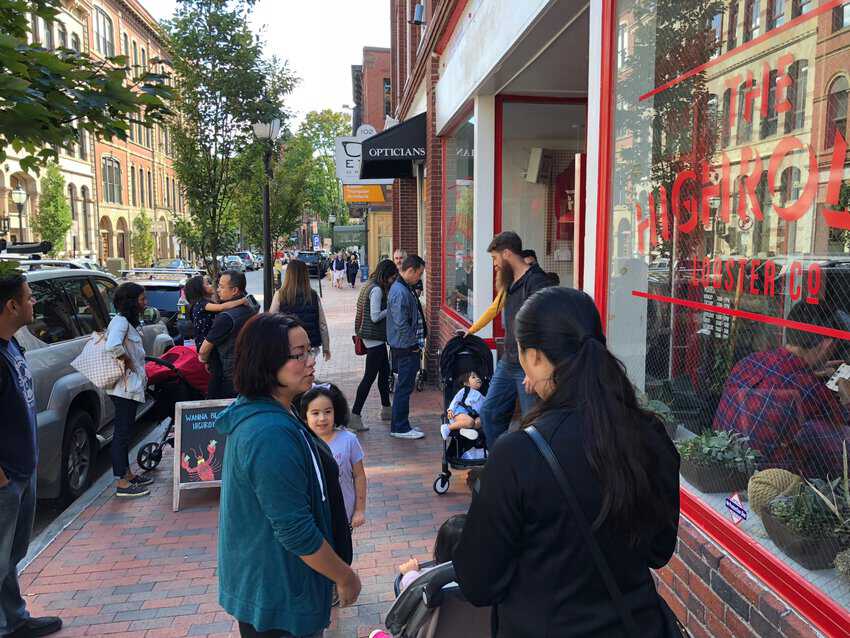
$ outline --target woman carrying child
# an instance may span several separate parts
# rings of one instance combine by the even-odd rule
[[[215,290],[208,276],[196,275],[188,280],[184,288],[186,298],[190,305],[189,315],[194,329],[194,340],[198,351],[209,332],[216,314],[231,309],[248,302],[248,298],[244,297],[224,303],[216,303],[215,298]]]

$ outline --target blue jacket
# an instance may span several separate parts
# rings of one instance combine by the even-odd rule
[[[410,348],[418,345],[418,331],[421,324],[421,316],[417,300],[408,286],[399,277],[391,288],[388,296],[387,309],[387,342],[391,348],[402,349]]]
[[[269,398],[252,400],[240,396],[237,401],[225,410],[216,422],[217,429],[227,436],[223,463],[218,550],[219,602],[224,609],[240,621],[251,624],[260,632],[274,629],[285,630],[296,636],[312,635],[329,626],[332,582],[306,565],[299,557],[317,552],[324,540],[332,538],[331,517],[326,481],[314,440],[283,406]]]

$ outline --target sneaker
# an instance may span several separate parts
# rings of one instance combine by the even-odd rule
[[[62,626],[62,622],[60,618],[56,617],[30,617],[13,632],[9,634],[9,638],[35,638],[43,636],[48,636],[61,630]]]
[[[126,497],[131,498],[149,495],[150,491],[148,487],[131,483],[128,487],[116,487],[116,497]]]
[[[369,638],[393,638],[390,634],[382,630],[373,630],[369,635]]]
[[[446,440],[448,439],[451,431],[448,424],[446,423],[442,423],[440,427],[440,431],[443,439]]]
[[[381,417],[382,421],[391,421],[392,415],[392,410],[391,406],[383,406],[381,410]]]
[[[134,485],[141,486],[146,486],[150,485],[154,483],[154,479],[146,474],[134,476],[129,482]]]
[[[358,432],[368,431],[369,427],[363,424],[362,420],[361,415],[356,414],[352,413],[349,420],[348,428],[353,431]]]
[[[404,439],[422,439],[425,435],[424,433],[416,429],[412,429],[406,432],[390,432],[390,436],[395,438]]]
[[[474,441],[478,439],[479,435],[478,431],[474,429],[467,428],[463,428],[459,430],[460,435],[469,440]]]

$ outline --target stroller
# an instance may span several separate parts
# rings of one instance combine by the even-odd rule
[[[481,393],[486,394],[493,372],[493,363],[491,351],[485,342],[479,337],[472,335],[465,337],[458,335],[447,342],[440,356],[440,372],[441,384],[444,394],[442,422],[448,423],[447,411],[452,400],[462,385],[460,378],[464,373],[475,371],[482,380]],[[434,481],[433,488],[438,495],[446,494],[449,490],[451,473],[450,468],[458,470],[483,466],[486,461],[487,449],[482,435],[474,442],[462,437],[459,432],[453,431],[443,445],[442,471]],[[483,458],[464,459],[462,455],[475,448],[483,450]]]
[[[432,563],[423,563],[422,568],[432,568],[421,575],[402,592],[400,592],[401,574],[396,578],[395,585],[396,600],[386,618],[386,628],[395,638],[489,638],[491,634],[491,608],[477,608],[470,605],[464,598],[457,584],[452,563],[447,563],[437,566]]]
[[[145,371],[148,379],[148,390],[156,401],[150,414],[157,420],[163,422],[169,421],[159,441],[151,441],[142,446],[137,455],[137,462],[140,468],[147,471],[155,469],[161,463],[163,447],[167,445],[174,446],[173,422],[176,402],[200,400],[205,397],[209,380],[209,374],[204,365],[198,359],[196,349],[184,346],[174,346],[159,358],[146,357]]]

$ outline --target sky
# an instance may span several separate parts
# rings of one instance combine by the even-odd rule
[[[273,54],[287,61],[300,80],[287,102],[298,121],[310,110],[330,109],[340,111],[344,105],[352,105],[351,64],[362,64],[362,50],[364,46],[390,47],[390,31],[389,0],[257,0],[251,21],[253,27],[263,38],[268,56]],[[139,0],[156,19],[162,20],[170,17],[177,0]]]

